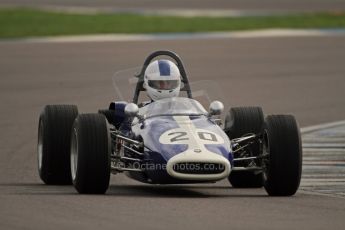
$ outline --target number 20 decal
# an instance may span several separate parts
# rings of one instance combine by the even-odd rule
[[[187,136],[187,132],[171,132],[173,133],[169,133],[168,136],[173,136],[170,140],[170,142],[173,142],[185,140],[189,140]],[[212,133],[206,132],[197,132],[200,139],[202,140],[216,142],[218,141],[216,135]]]
[[[198,134],[199,138],[203,140],[216,142],[218,141],[216,135],[212,133],[206,132],[198,132]]]
[[[170,142],[182,141],[183,140],[188,140],[188,137],[184,137],[187,136],[187,132],[171,132],[173,133],[169,133],[168,136],[176,135],[174,137],[170,139]]]

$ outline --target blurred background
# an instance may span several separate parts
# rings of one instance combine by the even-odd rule
[[[293,228],[316,229],[342,229],[344,225],[345,208],[344,125],[345,113],[345,29],[345,0],[171,0],[97,0],[0,0],[0,180],[0,229],[93,229],[97,228],[112,229],[119,227],[129,229],[174,229],[178,228],[203,229],[289,229]],[[191,83],[212,81],[210,94],[220,95],[226,107],[251,105],[262,106],[266,114],[286,113],[295,115],[302,128],[338,121],[329,129],[302,135],[305,155],[301,188],[295,197],[287,198],[268,198],[262,189],[232,189],[227,180],[211,185],[177,186],[155,186],[139,184],[121,175],[113,175],[108,193],[104,196],[78,196],[72,186],[44,186],[37,175],[36,151],[38,116],[46,104],[77,104],[80,112],[96,112],[118,98],[113,85],[113,78],[118,71],[141,65],[148,54],[159,49],[174,50],[184,61]],[[118,87],[130,94],[133,89],[118,83]]]

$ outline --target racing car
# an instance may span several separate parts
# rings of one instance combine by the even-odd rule
[[[103,194],[107,191],[110,181],[110,174],[125,173],[128,177],[144,183],[155,184],[211,183],[227,178],[234,188],[265,188],[269,196],[290,196],[295,194],[300,184],[302,155],[300,131],[295,118],[291,115],[269,115],[265,117],[261,107],[232,107],[227,111],[224,122],[219,118],[225,108],[221,101],[211,101],[208,111],[194,98],[183,63],[179,56],[172,51],[155,51],[146,58],[139,74],[136,75],[136,85],[132,102],[116,101],[110,103],[109,108],[90,114],[79,114],[76,105],[46,105],[39,118],[38,135],[38,169],[41,180],[46,184],[72,184],[80,194]],[[146,102],[140,101],[139,94],[145,91],[145,72],[149,65],[162,56],[168,57],[178,67],[181,92],[185,92],[186,96],[170,97]]]

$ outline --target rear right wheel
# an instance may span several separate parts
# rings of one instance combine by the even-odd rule
[[[71,154],[70,158],[71,162],[71,169],[72,179],[74,186],[79,193],[86,194],[104,194],[108,188],[110,177],[110,136],[108,126],[106,119],[102,114],[83,114],[78,116],[74,123],[72,131],[71,148]]]
[[[78,110],[76,106],[72,105],[46,105],[39,118],[38,139],[38,169],[41,180],[46,184],[54,185],[61,184],[71,184],[70,163],[69,157],[70,155],[70,141],[71,129],[74,121],[78,114]]]
[[[248,134],[257,134],[262,132],[264,123],[264,115],[261,107],[232,107],[229,111],[226,117],[225,122],[225,131],[230,139],[238,138]],[[263,182],[262,173],[256,173],[248,171],[233,171],[228,178],[233,187],[248,188],[255,188],[263,186]],[[260,153],[260,146],[258,143],[252,145],[249,149],[251,153],[251,156],[258,156]],[[236,162],[234,166],[240,167],[244,167],[248,166],[248,162]]]

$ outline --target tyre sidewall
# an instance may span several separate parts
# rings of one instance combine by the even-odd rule
[[[110,140],[109,127],[105,117],[100,114],[85,114],[78,116],[74,123],[72,131],[72,135],[75,135],[78,147],[78,153],[76,177],[72,182],[79,193],[104,193],[107,189],[109,185],[110,175]]]
[[[273,115],[266,118],[265,127],[265,133],[267,133],[267,149],[269,156],[267,168],[265,172],[265,177],[264,186],[269,195],[284,196],[289,196],[295,194],[299,186],[301,177],[302,165],[302,157],[301,138],[299,128],[297,123],[293,116],[287,115]]]

